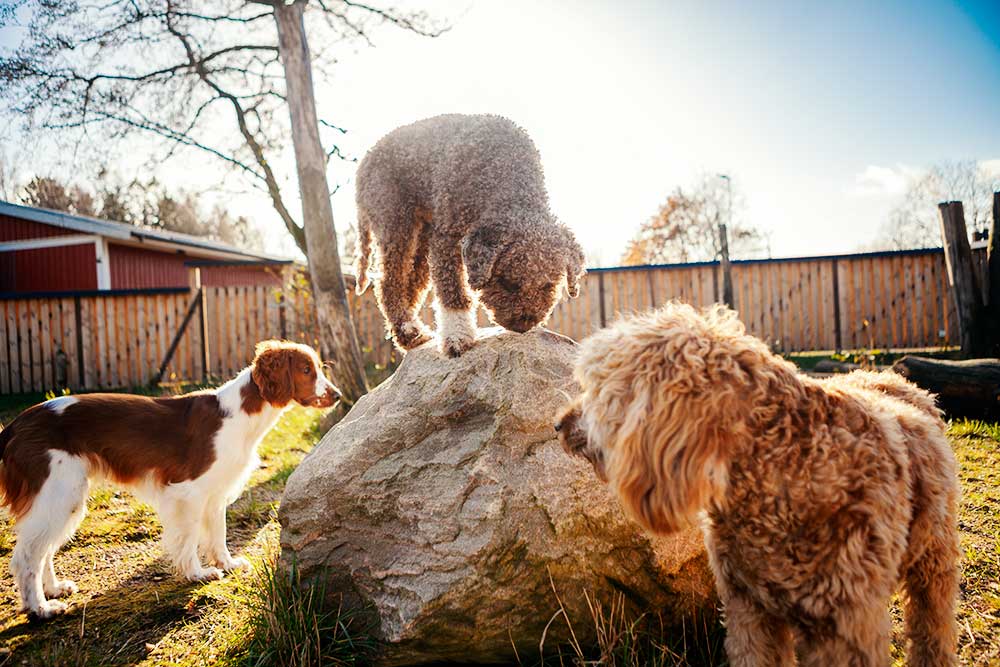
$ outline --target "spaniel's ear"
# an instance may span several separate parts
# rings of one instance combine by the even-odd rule
[[[280,341],[269,340],[257,344],[255,351],[255,357],[251,374],[252,380],[257,386],[262,397],[269,403],[275,406],[282,407],[288,404],[292,399],[293,395],[292,360],[290,351],[282,346]]]

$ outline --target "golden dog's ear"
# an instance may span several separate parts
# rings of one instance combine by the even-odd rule
[[[627,512],[648,530],[662,534],[671,533],[692,525],[699,512],[725,493],[727,472],[726,440],[721,428],[720,411],[733,409],[733,403],[726,404],[707,394],[666,392],[647,401],[634,401],[629,408],[629,412],[641,410],[643,415],[627,414],[613,449],[613,458],[608,462],[610,477]]]
[[[274,406],[283,406],[288,404],[292,399],[294,391],[291,362],[292,353],[283,346],[281,341],[273,340],[259,342],[255,349],[255,357],[251,374],[251,379],[257,386],[263,399]]]

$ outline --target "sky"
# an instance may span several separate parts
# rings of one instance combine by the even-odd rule
[[[319,113],[349,130],[340,147],[357,157],[391,128],[443,112],[496,113],[510,117],[527,130],[541,151],[553,211],[574,230],[594,264],[615,265],[628,239],[675,187],[691,185],[701,174],[728,174],[742,196],[741,220],[769,232],[774,257],[848,252],[870,245],[911,179],[932,164],[961,159],[1000,160],[1000,5],[992,0],[976,3],[893,1],[792,2],[525,0],[438,0],[421,4],[453,25],[443,36],[431,40],[388,27],[374,32],[375,48],[360,46],[341,55],[333,77],[317,90]],[[292,250],[265,198],[244,196],[227,203],[236,213],[250,213],[267,229],[270,249]],[[340,188],[332,198],[338,228],[354,222],[353,163],[332,162],[329,177]],[[201,178],[191,162],[162,165],[164,181]]]

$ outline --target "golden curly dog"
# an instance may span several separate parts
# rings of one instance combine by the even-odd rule
[[[959,494],[955,460],[932,396],[893,374],[858,372],[824,381],[804,376],[746,331],[734,312],[718,306],[702,311],[673,302],[654,312],[620,321],[583,342],[575,373],[583,391],[566,409],[557,426],[566,451],[586,457],[636,521],[655,533],[671,533],[701,516],[709,555],[727,620],[726,649],[732,666],[791,665],[829,666],[889,664],[890,619],[888,604],[901,579],[905,586],[909,665],[924,667],[956,665],[957,505]]]

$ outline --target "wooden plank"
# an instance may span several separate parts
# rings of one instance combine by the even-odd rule
[[[43,368],[40,327],[41,323],[40,311],[45,303],[45,299],[34,300],[28,319],[30,342],[32,387],[34,391],[44,391],[48,388],[43,372]]]
[[[66,382],[68,387],[75,392],[81,389],[82,382],[78,361],[77,346],[75,300],[68,297],[60,300],[60,322],[62,330],[62,342],[64,351],[66,355]]]
[[[21,383],[21,392],[28,392],[33,391],[31,368],[31,361],[29,336],[28,315],[32,303],[30,300],[18,301],[17,316],[19,360]]]
[[[56,351],[53,342],[52,308],[53,302],[49,299],[44,299],[40,301],[39,316],[39,340],[40,362],[42,377],[42,390],[52,390],[56,388],[54,358]]]
[[[129,387],[135,387],[141,384],[140,374],[137,361],[138,355],[137,345],[138,339],[136,325],[136,296],[127,296],[122,299],[123,305],[123,317],[124,325],[123,336],[125,345],[126,376]]]
[[[221,378],[225,377],[225,359],[226,351],[224,331],[225,327],[226,319],[223,314],[222,305],[224,301],[224,288],[220,287],[212,288],[212,299],[213,303],[209,311],[215,313],[212,322],[212,330],[213,354],[214,358],[213,363],[214,372],[217,377]]]
[[[802,302],[802,268],[800,263],[785,263],[788,274],[788,303],[790,322],[790,332],[789,351],[795,351],[807,349],[803,328],[802,317],[803,313]]]
[[[83,361],[79,370],[83,390],[99,388],[99,377],[96,371],[97,365],[97,349],[96,340],[97,332],[94,322],[94,315],[95,307],[93,298],[79,298],[80,330],[79,342]]]
[[[22,393],[18,336],[18,319],[17,312],[19,301],[7,301],[6,303],[5,321],[7,355],[9,367],[9,381],[10,393]]]
[[[134,334],[136,341],[138,368],[138,384],[145,386],[149,383],[150,376],[149,367],[150,362],[149,355],[149,336],[147,316],[146,312],[148,295],[142,295],[137,298],[135,307],[136,323]]]
[[[0,307],[0,336],[2,336],[2,341],[0,341],[0,393],[5,395],[12,393],[10,383],[10,341],[7,326],[7,312],[12,306],[12,302],[8,301],[4,301]]]
[[[114,297],[102,297],[97,300],[99,305],[98,320],[100,328],[102,373],[102,387],[111,388],[117,386],[117,377],[114,370],[115,364],[114,327]]]
[[[935,290],[935,282],[933,273],[934,255],[928,255],[923,257],[921,272],[925,292],[922,316],[923,320],[922,327],[924,344],[928,346],[936,345],[938,339],[935,322],[936,299]]]
[[[161,365],[169,352],[169,347],[177,331],[177,323],[175,305],[172,293],[171,295],[165,295],[163,300],[164,316],[162,328],[164,335],[164,352],[160,362]],[[172,362],[166,365],[164,376],[168,381],[172,381],[176,379],[176,365],[174,360],[170,360]]]

